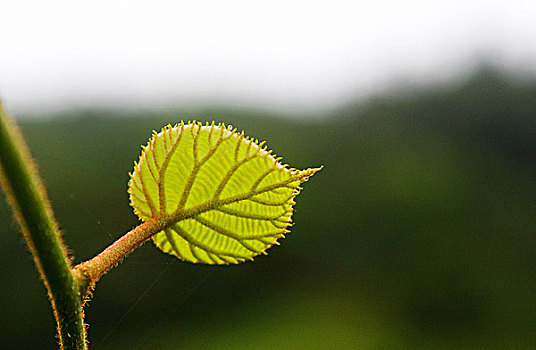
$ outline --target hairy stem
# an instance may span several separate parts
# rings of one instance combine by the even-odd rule
[[[90,288],[93,288],[98,279],[123,259],[135,249],[140,246],[152,236],[160,231],[170,225],[162,220],[152,218],[141,224],[124,235],[103,251],[98,255],[91,259],[76,266],[74,270],[81,271],[90,280]]]
[[[0,181],[33,258],[36,266],[47,290],[57,324],[61,349],[70,350],[87,349],[82,300],[79,290],[78,279],[74,277],[68,255],[55,220],[45,191],[26,145],[19,130],[0,104]]]

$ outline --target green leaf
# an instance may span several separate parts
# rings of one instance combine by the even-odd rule
[[[158,133],[154,133],[135,166],[129,182],[130,200],[136,214],[144,221],[154,218],[163,222],[166,228],[152,237],[156,245],[165,252],[194,263],[219,264],[237,263],[252,259],[256,255],[263,253],[288,232],[287,228],[292,224],[291,217],[293,212],[294,198],[300,191],[300,184],[322,168],[302,170],[292,169],[285,165],[261,144],[222,124],[182,123],[173,127],[168,126]]]

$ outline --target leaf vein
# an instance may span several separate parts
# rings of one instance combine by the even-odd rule
[[[142,188],[141,191],[144,195],[146,199],[148,205],[151,210],[151,216],[156,216],[156,214],[157,212],[153,202],[148,193],[146,187],[145,182],[143,178],[143,172],[140,165],[139,170],[140,175],[139,177],[141,184]]]
[[[287,198],[285,201],[281,202],[272,202],[265,200],[257,198],[252,197],[247,199],[249,200],[256,203],[267,206],[283,206],[287,204],[289,202],[290,198]]]
[[[194,249],[194,247],[191,242],[188,241],[188,246],[191,253],[193,257],[199,261],[200,262],[204,262],[197,254]]]
[[[147,167],[151,175],[151,176],[155,182],[157,182],[157,178],[155,174],[154,173],[148,158],[147,152],[145,152],[144,156],[147,163]]]
[[[213,200],[218,199],[219,195],[222,193],[225,188],[225,187],[231,178],[236,172],[239,168],[247,162],[258,157],[260,155],[256,154],[254,154],[250,156],[243,159],[239,162],[235,164],[231,168],[226,174],[225,176],[220,183],[213,196]]]
[[[194,165],[190,174],[188,178],[180,200],[176,210],[177,211],[184,207],[190,194],[190,192],[201,167],[216,151],[222,143],[230,138],[230,136],[225,138],[223,136],[223,130],[220,134],[220,137],[215,145],[210,148],[204,156],[201,162],[197,162],[196,157],[197,159],[197,135],[199,135],[199,131],[196,135],[196,137],[194,140]]]
[[[166,147],[167,152],[161,167],[159,171],[159,175],[157,183],[158,185],[159,198],[160,210],[162,213],[166,213],[166,208],[165,185],[165,173],[167,170],[169,163],[179,144],[182,137],[183,125],[181,123],[181,129],[172,145],[171,149],[169,151]],[[168,133],[171,134],[171,129]]]
[[[254,214],[246,213],[222,206],[223,207],[215,208],[215,210],[216,210],[226,214],[238,217],[250,219],[255,220],[270,221],[275,220],[285,215],[287,211],[283,211],[281,214],[277,215],[268,215]]]
[[[262,174],[261,175],[255,182],[252,186],[251,189],[251,191],[255,191],[256,189],[259,185],[264,179],[264,178],[277,169],[276,167],[273,167],[269,169]]]
[[[215,224],[208,220],[199,216],[197,216],[193,219],[202,225],[222,235],[235,240],[241,244],[245,241],[252,240],[258,240],[263,237],[270,237],[279,235],[282,232],[272,232],[260,234],[243,236],[239,236],[231,231],[224,228]],[[250,249],[247,246],[246,249]]]
[[[232,258],[241,259],[245,258],[241,256],[233,253],[219,251],[210,247],[203,243],[197,240],[187,232],[178,225],[173,225],[173,230],[184,239],[193,245],[201,249],[211,253],[219,256],[224,255]]]
[[[182,257],[182,255],[179,250],[177,244],[173,235],[169,230],[164,230],[166,237],[170,244],[172,248],[175,252],[177,256]]]

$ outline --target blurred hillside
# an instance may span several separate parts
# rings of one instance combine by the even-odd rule
[[[91,257],[138,223],[128,204],[126,189],[128,174],[153,129],[185,119],[223,121],[263,141],[293,167],[326,166],[307,184],[296,205],[295,225],[283,243],[252,263],[228,267],[197,266],[177,261],[147,243],[101,281],[86,312],[92,349],[361,349],[530,349],[536,342],[536,264],[536,80],[518,79],[485,69],[460,85],[430,87],[341,109],[319,121],[277,118],[257,112],[209,110],[190,116],[177,111],[133,113],[83,110],[46,121],[21,125],[43,176],[67,242],[78,262]],[[0,338],[4,349],[55,349],[54,325],[44,290],[4,201],[0,205]]]

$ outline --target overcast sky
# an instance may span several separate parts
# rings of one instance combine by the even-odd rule
[[[86,107],[95,104],[111,106],[176,106],[209,102],[224,104],[242,104],[285,110],[301,110],[328,109],[355,97],[366,96],[394,83],[411,84],[429,81],[453,79],[474,69],[477,61],[486,57],[503,68],[536,73],[536,1],[454,1],[380,1],[277,1],[131,1],[58,1],[0,0],[0,97],[12,112],[47,111],[76,106]]]

